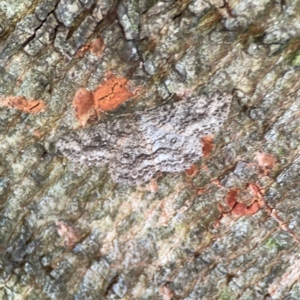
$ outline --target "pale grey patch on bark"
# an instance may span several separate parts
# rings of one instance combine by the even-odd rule
[[[117,119],[107,123],[102,123],[76,132],[58,141],[57,145],[62,154],[74,162],[83,163],[90,165],[102,165],[109,164],[109,172],[115,182],[132,185],[140,185],[151,179],[156,172],[181,172],[188,168],[202,156],[202,146],[201,137],[214,133],[221,127],[227,118],[229,111],[232,95],[228,94],[216,94],[211,97],[203,96],[192,98],[188,97],[184,100],[142,113],[138,112],[131,118],[125,118]]]

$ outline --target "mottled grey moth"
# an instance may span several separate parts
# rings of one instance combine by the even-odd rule
[[[98,124],[85,129],[74,132],[70,135],[58,141],[57,145],[62,154],[72,161],[92,165],[102,165],[109,164],[109,172],[114,181],[131,185],[140,185],[152,178],[157,171],[168,172],[180,172],[188,168],[202,156],[202,145],[201,138],[214,132],[220,128],[228,116],[232,95],[228,94],[216,94],[211,97],[201,96],[194,98],[187,98],[181,101],[163,106],[146,112],[136,112],[132,118],[124,118],[116,119],[110,122]]]

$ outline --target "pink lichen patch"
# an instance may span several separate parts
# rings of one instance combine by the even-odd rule
[[[42,134],[40,130],[34,130],[33,133],[33,135],[39,138],[43,137],[42,136]]]
[[[118,77],[117,78],[114,74],[110,74],[106,79],[103,84],[102,84],[94,91],[93,95],[94,99],[94,103],[96,111],[109,111],[115,109],[134,95],[127,89],[126,85],[128,81],[126,78]]]
[[[76,93],[73,101],[73,105],[76,113],[76,116],[79,122],[82,126],[85,126],[92,116],[95,116],[95,111],[93,93],[89,91],[84,88],[80,88]]]
[[[90,49],[91,53],[92,53],[97,56],[100,57],[101,57],[103,52],[105,48],[105,45],[103,39],[99,37],[100,38],[96,38],[93,40],[92,41],[90,45]]]
[[[247,189],[247,190],[251,196],[252,194],[252,201],[257,201],[260,207],[263,207],[265,204],[265,200],[263,196],[264,192],[264,189],[263,189],[256,184],[254,183],[249,183]]]
[[[221,180],[216,179],[212,179],[211,182],[213,184],[217,186],[218,187],[222,187],[222,185],[220,181]]]
[[[255,157],[255,159],[257,162],[260,173],[264,175],[264,176],[268,176],[270,172],[276,163],[276,158],[275,158],[271,155],[267,153],[257,153]]]
[[[165,286],[160,286],[159,289],[159,293],[163,298],[165,300],[169,300],[173,299],[173,298],[175,295],[174,291],[172,291],[169,287]]]
[[[232,208],[236,205],[237,201],[238,190],[231,190],[227,193],[226,198],[226,202],[230,209],[234,209]]]
[[[222,214],[230,212],[233,214],[242,216],[245,215],[252,215],[258,212],[259,210],[263,205],[263,200],[261,192],[255,184],[249,184],[247,188],[244,192],[249,194],[250,197],[252,197],[250,206],[245,204],[246,203],[242,203],[239,194],[243,194],[240,189],[230,189],[226,196],[225,201],[229,209],[229,211],[221,205],[217,206],[219,210]]]
[[[34,114],[38,113],[45,110],[46,106],[45,102],[41,100],[27,100],[25,97],[21,96],[8,96],[0,95],[0,107],[8,107],[15,108],[24,112]]]
[[[76,243],[79,239],[77,232],[74,228],[64,223],[64,222],[59,221],[57,222],[56,222],[58,234],[64,238],[65,243],[68,248],[72,248]]]
[[[158,187],[157,181],[155,180],[151,180],[149,186],[151,193],[153,193],[157,192],[159,188]]]
[[[239,203],[237,202],[235,206],[233,207],[232,212],[233,214],[240,215],[252,215],[256,213],[257,213],[260,208],[260,207],[256,200],[255,202],[250,205],[251,206],[246,206],[245,204]]]
[[[247,187],[247,191],[256,199],[260,201],[262,201],[263,197],[263,191],[265,191],[261,189],[257,184],[253,183],[249,183]]]
[[[205,193],[206,191],[207,190],[203,188],[201,189],[197,189],[197,195],[201,195]]]
[[[84,45],[77,51],[76,56],[80,58],[84,56],[87,51],[89,51],[95,55],[99,57],[101,57],[103,52],[105,48],[105,45],[103,39],[100,37],[94,39],[89,43]]]
[[[213,137],[211,136],[206,136],[201,139],[203,143],[202,152],[203,152],[203,156],[205,157],[209,157],[210,154],[213,148]]]

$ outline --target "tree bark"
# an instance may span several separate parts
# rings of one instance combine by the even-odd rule
[[[0,150],[0,299],[224,299],[300,299],[300,261],[298,255],[300,247],[299,180],[300,162],[299,153],[300,63],[299,40],[300,33],[299,0],[272,1],[234,0],[150,0],[66,0],[16,1],[0,0],[0,133],[1,137]],[[57,149],[57,141],[79,129],[120,119],[129,121],[132,116],[189,98],[216,93],[233,95],[228,118],[221,130],[210,136],[201,137],[203,157],[187,170],[179,173],[157,172],[151,180],[140,186],[130,186],[113,182],[107,166],[79,165],[64,158]]]

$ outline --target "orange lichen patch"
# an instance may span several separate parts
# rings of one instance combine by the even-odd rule
[[[78,58],[76,57],[82,58],[88,50],[89,51],[100,58],[105,48],[105,45],[103,39],[100,37],[97,38],[93,39],[90,43],[83,45],[77,52],[75,57]]]
[[[208,157],[213,148],[213,137],[211,136],[206,136],[202,138],[201,139],[203,143],[203,145],[202,149],[203,155],[204,157]]]
[[[194,176],[197,172],[198,171],[195,164],[193,164],[190,168],[185,170],[186,174],[189,176]]]
[[[40,100],[27,100],[25,97],[21,96],[8,96],[0,95],[0,107],[10,107],[15,108],[24,112],[34,114],[38,113],[42,111],[46,108],[46,105],[44,101]]]
[[[76,112],[76,117],[81,125],[84,126],[90,121],[103,111],[108,111],[116,109],[118,106],[127,100],[134,95],[125,87],[128,81],[127,79],[110,74],[102,84],[98,86],[94,92],[90,92],[84,88],[80,88],[76,93],[73,100],[73,105]]]
[[[128,100],[133,95],[126,87],[128,80],[125,78],[120,77],[118,78],[112,74],[107,77],[106,81],[102,84],[95,90],[93,94],[94,98],[94,104],[97,111],[108,111],[116,109],[119,105]]]
[[[264,176],[268,176],[270,172],[271,168],[272,169],[276,162],[276,158],[275,158],[271,155],[267,153],[257,153],[255,157],[255,159],[257,162],[259,168],[260,174],[261,172]]]
[[[73,105],[76,113],[76,116],[79,122],[82,126],[86,125],[86,124],[91,117],[91,116],[95,116],[95,111],[93,94],[84,88],[80,88],[76,93],[73,101]]]

